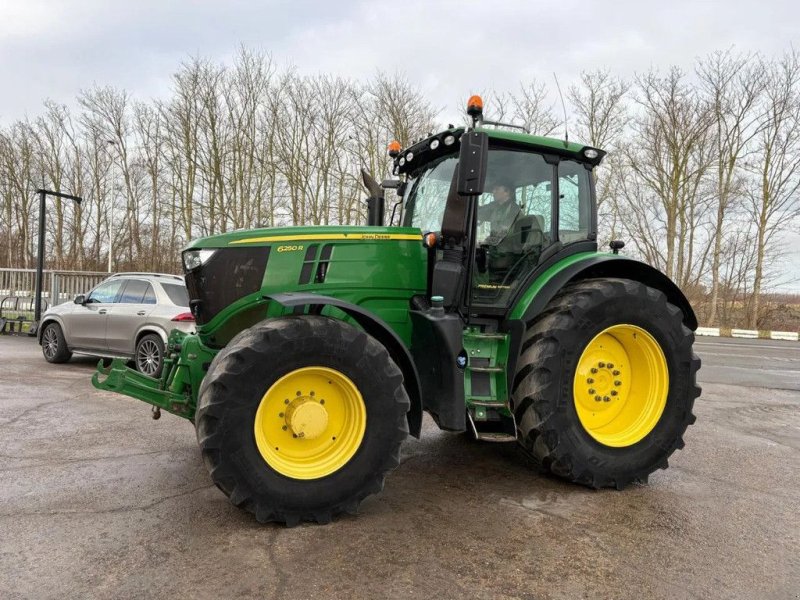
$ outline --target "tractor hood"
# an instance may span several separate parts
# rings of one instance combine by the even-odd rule
[[[237,231],[195,240],[182,253],[192,312],[196,319],[201,336],[215,334],[214,344],[225,343],[229,335],[220,333],[219,329],[241,328],[243,320],[256,322],[270,316],[274,307],[265,306],[269,295],[288,292],[305,292],[335,297],[383,315],[384,320],[396,326],[402,337],[406,332],[408,302],[413,295],[425,293],[427,286],[427,251],[423,245],[421,231],[415,228],[355,226],[270,228]]]

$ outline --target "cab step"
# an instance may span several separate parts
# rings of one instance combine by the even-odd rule
[[[492,442],[509,442],[516,441],[516,424],[513,415],[507,417],[498,412],[500,420],[476,421],[473,417],[472,411],[468,409],[467,415],[473,434],[477,440]],[[485,407],[490,410],[496,411],[504,406],[495,403],[477,402],[473,402],[474,405],[479,405]]]
[[[498,373],[502,373],[506,371],[503,367],[495,366],[484,367],[480,366],[468,366],[468,369],[473,372]]]

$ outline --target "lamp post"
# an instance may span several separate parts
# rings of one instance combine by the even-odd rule
[[[112,170],[111,172],[112,176],[110,205],[108,223],[108,240],[109,244],[108,265],[108,272],[112,273],[113,247],[113,221],[115,198],[114,168],[115,164],[112,156]],[[116,146],[118,143],[114,140],[108,139],[106,141],[108,145]]]
[[[45,219],[46,219],[45,206],[45,199],[47,195],[73,200],[79,205],[82,201],[81,197],[44,189],[38,189],[37,192],[40,196],[39,217],[38,246],[37,269],[35,293],[34,325],[30,331],[35,332],[41,319],[41,301],[43,281],[44,251]]]

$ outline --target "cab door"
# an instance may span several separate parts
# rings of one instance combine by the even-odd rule
[[[116,299],[124,281],[120,279],[113,279],[103,283],[90,292],[83,305],[77,306],[75,310],[64,319],[67,331],[66,336],[71,347],[107,351],[106,332],[109,314],[114,308]]]

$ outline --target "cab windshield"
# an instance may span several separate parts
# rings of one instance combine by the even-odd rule
[[[404,226],[416,227],[425,232],[440,231],[447,197],[455,168],[458,162],[457,154],[443,157],[429,164],[427,168],[410,181],[407,189],[405,201]]]

